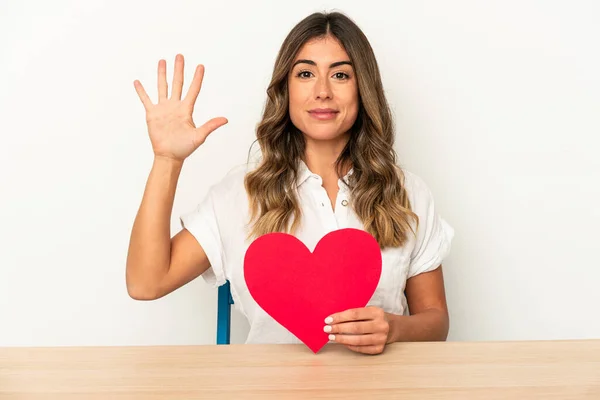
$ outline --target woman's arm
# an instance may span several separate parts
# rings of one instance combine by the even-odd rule
[[[194,279],[208,269],[210,265],[207,255],[192,234],[184,229],[171,239],[170,222],[177,183],[183,163],[156,156],[148,179],[141,203],[132,228],[126,263],[126,285],[128,293],[135,300],[153,300],[164,296]]]
[[[388,343],[404,341],[443,341],[447,338],[449,327],[449,319],[446,301],[442,269],[441,264],[437,269],[417,275],[407,280],[405,292],[411,316],[404,316],[386,313],[389,326]]]

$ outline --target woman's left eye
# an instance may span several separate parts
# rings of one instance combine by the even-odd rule
[[[345,73],[341,72],[339,72],[334,75],[335,76],[339,79],[348,79],[349,77],[349,75]]]

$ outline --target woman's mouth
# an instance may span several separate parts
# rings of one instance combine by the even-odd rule
[[[314,118],[320,120],[329,120],[335,118],[335,117],[338,112],[337,110],[329,109],[314,109],[309,111],[309,114]]]

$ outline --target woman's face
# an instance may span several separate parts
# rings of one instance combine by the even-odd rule
[[[324,38],[314,39],[304,44],[296,56],[291,72],[288,78],[289,98],[289,112],[292,123],[306,136],[307,140],[318,141],[338,141],[347,142],[349,130],[356,120],[359,104],[357,82],[349,56],[337,40],[330,35]]]

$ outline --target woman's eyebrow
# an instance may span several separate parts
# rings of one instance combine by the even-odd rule
[[[314,61],[306,59],[299,59],[294,63],[292,67],[293,67],[298,64],[303,63],[315,66],[317,65]],[[330,64],[329,68],[334,68],[341,65],[348,65],[352,66],[352,63],[349,61],[339,61],[331,64]]]

